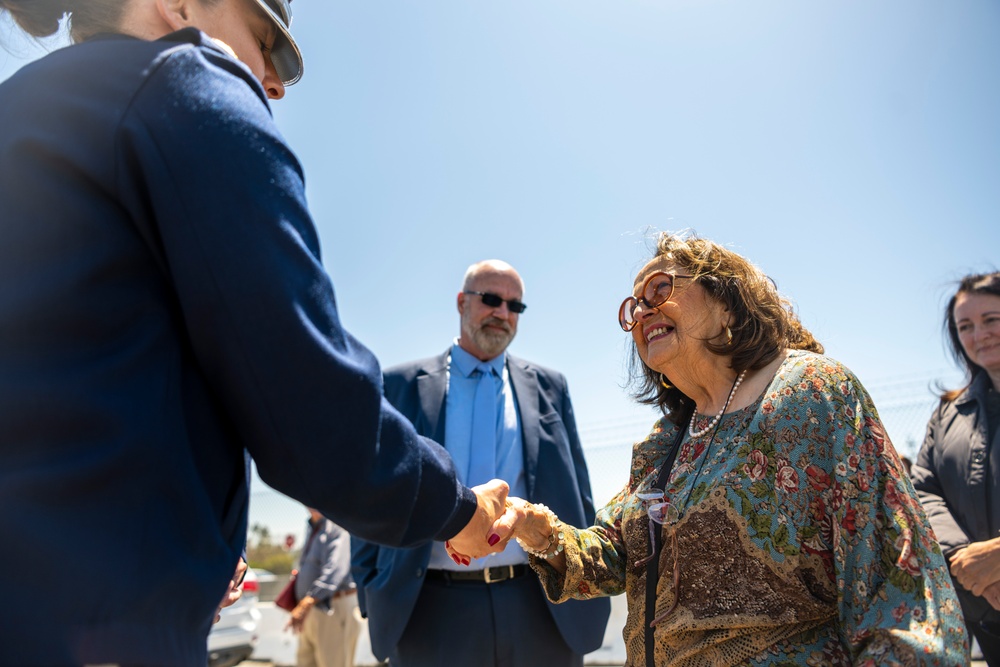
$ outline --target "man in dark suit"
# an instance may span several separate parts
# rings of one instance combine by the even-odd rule
[[[505,354],[524,308],[522,279],[509,264],[494,259],[471,265],[456,300],[461,322],[460,336],[444,354],[384,371],[385,396],[422,434],[446,445],[465,484],[475,484],[496,477],[509,482],[511,495],[545,504],[571,525],[591,525],[594,514],[589,478],[564,375]],[[362,612],[368,617],[373,654],[399,667],[436,667],[446,664],[481,667],[558,667],[583,664],[583,654],[600,648],[610,609],[609,600],[572,601],[558,606],[549,603],[521,548],[513,541],[504,552],[475,560],[468,564],[453,561],[441,543],[408,549],[388,548],[354,539],[352,564]]]

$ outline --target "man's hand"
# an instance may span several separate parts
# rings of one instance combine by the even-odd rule
[[[489,482],[472,488],[478,499],[478,506],[474,515],[467,525],[445,545],[457,563],[469,565],[471,558],[478,558],[502,550],[506,543],[496,543],[493,547],[487,541],[497,518],[503,514],[509,487],[507,483],[501,480],[495,479]]]
[[[982,597],[996,610],[1000,610],[1000,582],[997,582],[987,587],[984,592]]]
[[[221,609],[235,603],[243,594],[242,584],[248,565],[241,556],[225,594],[218,608],[214,621],[216,623],[221,619]]]
[[[310,596],[305,596],[290,613],[290,617],[284,629],[287,630],[291,628],[293,632],[297,634],[302,631],[304,621],[306,617],[316,603],[316,600]]]
[[[950,569],[951,573],[962,587],[978,596],[982,596],[988,587],[1000,581],[1000,537],[981,542],[975,542],[953,554],[950,560]]]

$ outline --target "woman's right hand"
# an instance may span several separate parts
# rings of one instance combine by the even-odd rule
[[[504,514],[499,517],[493,526],[489,539],[497,547],[504,547],[512,538],[518,538],[529,548],[535,550],[543,550],[549,543],[551,531],[548,515],[524,499],[516,497],[508,497]]]

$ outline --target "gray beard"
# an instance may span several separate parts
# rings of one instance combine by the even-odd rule
[[[496,332],[480,329],[472,332],[472,338],[477,347],[481,349],[490,358],[496,357],[503,352],[513,339],[513,334],[506,332]]]

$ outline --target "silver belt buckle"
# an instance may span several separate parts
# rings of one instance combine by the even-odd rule
[[[483,570],[485,583],[490,584],[496,582],[503,581],[512,578],[513,574],[513,566],[502,566],[497,568],[490,568],[488,567]],[[501,569],[506,568],[507,572],[507,576],[496,579],[492,579],[491,570],[494,569]]]

